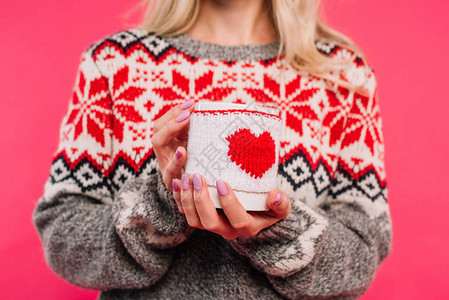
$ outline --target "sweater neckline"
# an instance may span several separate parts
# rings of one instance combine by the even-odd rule
[[[196,39],[185,33],[182,33],[174,36],[160,37],[163,39],[170,45],[179,51],[194,57],[199,58],[224,60],[225,61],[236,61],[241,60],[245,61],[264,60],[273,59],[277,57],[280,44],[279,40],[270,43],[264,44],[229,45],[224,45],[212,43]]]

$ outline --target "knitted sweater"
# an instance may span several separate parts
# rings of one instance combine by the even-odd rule
[[[33,220],[42,241],[46,262],[53,271],[68,282],[83,288],[100,290],[100,299],[356,299],[367,290],[379,267],[391,250],[391,225],[385,177],[383,136],[374,71],[358,57],[341,72],[340,77],[364,89],[368,97],[282,64],[284,56],[277,57],[278,42],[261,45],[224,46],[196,40],[184,34],[172,37],[161,37],[141,29],[134,28],[115,33],[92,44],[82,53],[73,93],[60,129],[59,142],[43,192],[34,210]],[[167,112],[170,108],[192,98],[196,101],[202,100],[244,103],[255,101],[257,105],[280,108],[283,120],[277,185],[290,199],[293,208],[288,216],[253,236],[227,240],[214,233],[189,226],[184,215],[179,212],[171,191],[165,188],[152,146],[153,121]],[[350,50],[327,41],[316,40],[317,49],[327,56],[338,58],[352,54]]]

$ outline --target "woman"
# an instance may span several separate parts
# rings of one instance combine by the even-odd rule
[[[374,71],[349,39],[324,25],[318,18],[319,1],[305,0],[253,1],[223,0],[184,1],[173,0],[150,3],[141,27],[122,31],[95,42],[83,53],[70,106],[61,126],[59,147],[55,154],[44,193],[34,211],[33,220],[42,240],[47,263],[62,278],[80,287],[101,290],[99,299],[230,299],[356,299],[367,290],[380,265],[391,251],[391,222],[388,205],[383,156],[384,149]],[[197,193],[206,186],[203,174],[183,175],[189,117],[195,102],[203,99],[274,106],[280,109],[284,120],[279,162],[278,189],[272,191],[267,200],[269,212],[245,212],[228,183],[218,180],[217,187],[224,210],[216,211],[207,192]]]

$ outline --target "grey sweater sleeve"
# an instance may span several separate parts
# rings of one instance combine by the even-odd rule
[[[385,212],[377,218],[371,219],[366,213],[356,206],[345,204],[326,205],[321,208],[312,209],[303,203],[295,202],[291,212],[286,218],[263,230],[253,237],[240,237],[229,242],[233,248],[243,255],[248,257],[255,268],[265,273],[275,289],[287,299],[355,299],[361,296],[368,288],[378,268],[391,250],[391,226],[389,214]]]
[[[117,194],[113,204],[106,204],[90,196],[72,193],[62,189],[55,195],[49,198],[45,196],[41,197],[33,213],[33,220],[42,241],[45,258],[50,268],[62,278],[75,285],[86,288],[103,290],[116,289],[140,288],[154,284],[165,274],[171,263],[174,249],[173,247],[184,241],[190,234],[192,230],[188,225],[184,216],[178,212],[173,199],[168,198],[168,192],[160,177],[160,171],[144,179],[136,178],[128,181]]]
[[[72,284],[85,288],[102,290],[140,288],[154,284],[166,273],[173,259],[174,247],[186,240],[192,231],[185,218],[179,211],[170,191],[166,188],[156,162],[149,162],[153,167],[146,173],[134,178],[132,174],[116,193],[112,187],[113,178],[107,177],[105,169],[112,164],[111,130],[106,127],[100,132],[91,132],[92,126],[74,139],[67,135],[67,130],[73,121],[82,120],[89,117],[89,109],[78,110],[78,106],[100,101],[98,95],[102,95],[102,107],[96,111],[99,120],[110,120],[112,113],[112,106],[106,78],[100,73],[89,53],[85,52],[82,56],[77,78],[76,85],[81,87],[81,91],[76,91],[70,102],[69,109],[61,125],[59,144],[44,191],[33,212],[33,221],[41,239],[46,262],[55,273]],[[84,157],[72,161],[72,149],[80,150]],[[97,137],[97,143],[90,137],[92,133]],[[109,157],[109,160],[99,160],[98,157]],[[105,114],[99,115],[99,110]]]

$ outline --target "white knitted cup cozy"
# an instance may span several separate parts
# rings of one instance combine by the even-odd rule
[[[206,179],[211,197],[216,207],[221,208],[215,183],[220,178],[231,186],[239,200],[247,210],[268,210],[266,203],[268,193],[277,187],[277,177],[279,158],[279,143],[281,131],[281,120],[278,110],[271,108],[252,105],[202,101],[197,103],[191,115],[187,149],[187,159],[184,173],[191,175],[195,173],[203,175]]]

